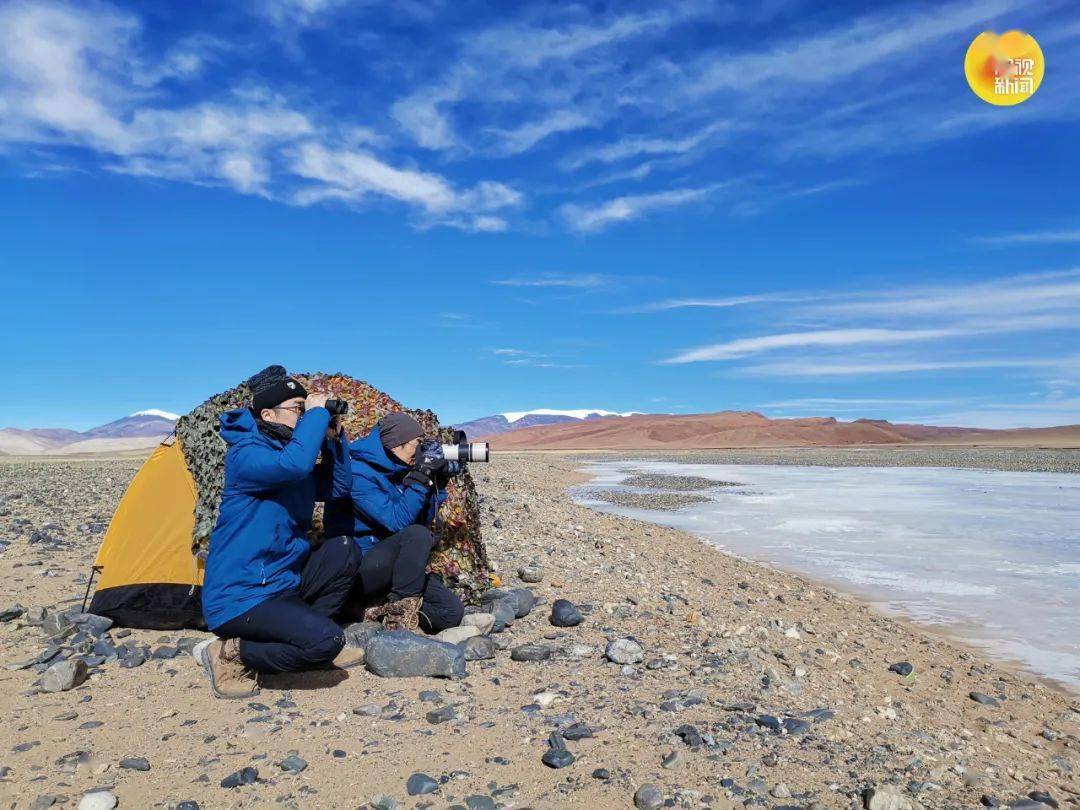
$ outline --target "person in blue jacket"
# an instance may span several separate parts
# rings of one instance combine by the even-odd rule
[[[348,449],[351,462],[351,490],[348,497],[326,503],[325,522],[327,533],[352,535],[362,556],[356,590],[350,600],[363,603],[382,602],[364,611],[365,620],[381,620],[385,626],[434,633],[460,624],[464,611],[461,601],[438,576],[425,571],[436,540],[429,528],[445,495],[440,490],[451,470],[436,443],[421,443],[424,433],[418,422],[406,413],[392,413],[382,418],[368,436],[354,440]]]
[[[313,551],[307,537],[316,500],[326,500],[349,492],[350,480],[346,438],[326,410],[326,395],[308,394],[296,380],[282,377],[254,393],[252,408],[232,410],[222,415],[220,434],[228,446],[220,514],[211,537],[202,592],[202,606],[206,624],[220,638],[199,644],[194,652],[208,674],[216,697],[249,697],[258,691],[257,674],[305,670],[329,665],[349,666],[360,662],[359,650],[345,649],[343,630],[332,618],[340,612],[357,576],[361,555],[350,537],[331,537]]]

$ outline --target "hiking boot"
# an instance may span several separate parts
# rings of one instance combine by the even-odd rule
[[[240,660],[238,639],[213,639],[199,643],[193,650],[193,655],[203,667],[210,681],[213,694],[218,698],[231,699],[249,698],[259,693],[259,689],[255,674]]]
[[[342,669],[348,669],[363,664],[365,660],[365,650],[361,648],[345,646],[331,662],[331,667]]]
[[[366,622],[381,622],[386,615],[387,607],[386,603],[381,603],[365,608],[362,615],[362,620]]]
[[[394,630],[403,629],[414,633],[419,629],[419,623],[420,609],[423,601],[421,596],[412,596],[391,602],[385,606],[386,612],[383,623],[387,630]]]

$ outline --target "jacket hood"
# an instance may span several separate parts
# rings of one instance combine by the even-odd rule
[[[220,416],[220,436],[230,447],[246,439],[256,439],[272,447],[280,448],[284,443],[274,439],[263,433],[259,428],[257,420],[248,408],[242,408],[227,411]]]
[[[400,471],[410,466],[389,455],[383,446],[379,429],[375,427],[368,435],[354,440],[349,446],[351,459],[364,462],[386,474]]]

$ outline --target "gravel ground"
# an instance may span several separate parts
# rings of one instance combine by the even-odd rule
[[[44,651],[48,639],[26,614],[0,623],[0,712],[6,723],[0,754],[0,804],[15,807],[77,806],[88,791],[105,789],[125,807],[260,807],[276,802],[288,807],[638,807],[971,808],[984,801],[1036,803],[1030,795],[1074,807],[1080,797],[1080,707],[1076,698],[806,580],[728,556],[684,533],[575,506],[565,488],[583,482],[580,456],[502,454],[476,470],[489,551],[507,585],[518,586],[519,569],[543,604],[492,638],[498,648],[494,660],[470,662],[465,680],[381,679],[363,670],[305,675],[269,686],[251,701],[216,701],[187,653],[126,668],[106,662],[70,691],[39,692],[35,668],[8,668]],[[0,461],[0,567],[7,603],[58,610],[78,603],[104,525],[138,463],[129,460],[30,462]],[[185,647],[197,632],[134,631],[125,640],[157,648]],[[585,617],[577,627],[553,627],[547,616],[557,599],[571,600]],[[570,760],[556,746],[542,763],[554,729],[563,728]],[[220,783],[238,772],[252,782],[229,788]],[[435,792],[410,797],[409,779]]]
[[[679,493],[639,493],[622,491],[592,490],[587,493],[588,498],[626,507],[657,510],[662,511],[673,511],[692,504],[707,502],[709,498],[698,495]]]
[[[631,476],[621,482],[624,486],[652,489],[657,489],[675,491],[698,491],[717,487],[740,486],[734,482],[715,481],[704,477],[645,473]]]

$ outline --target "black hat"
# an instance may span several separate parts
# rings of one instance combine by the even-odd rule
[[[377,422],[376,427],[379,431],[382,444],[385,449],[390,449],[405,444],[413,439],[424,436],[423,430],[419,423],[414,418],[403,412],[395,412],[385,416]]]
[[[289,377],[282,377],[268,383],[254,392],[253,401],[253,409],[256,414],[260,413],[263,409],[271,409],[288,400],[298,397],[306,398],[307,392],[299,382]]]

